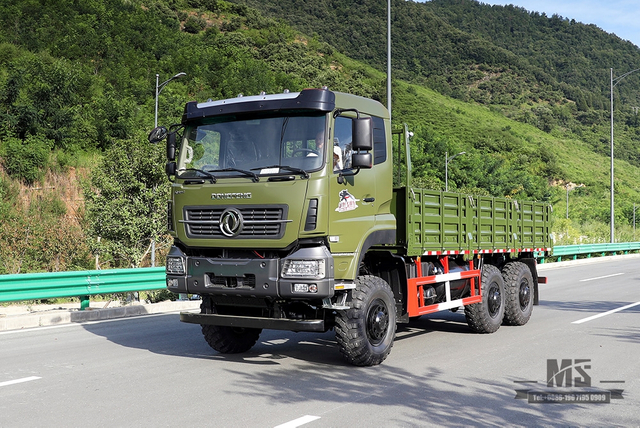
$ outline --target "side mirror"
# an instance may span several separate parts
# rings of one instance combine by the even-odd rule
[[[175,176],[177,171],[176,163],[174,162],[167,162],[165,166],[165,171],[168,177],[169,176]]]
[[[352,146],[353,150],[358,150],[369,151],[373,149],[373,132],[372,121],[370,117],[365,118],[358,118],[352,119],[352,139],[353,137]]]
[[[175,161],[176,149],[176,134],[177,133],[173,132],[168,134],[166,150],[167,154],[167,159],[171,162]]]
[[[155,144],[159,143],[161,141],[166,138],[168,132],[167,128],[163,127],[164,126],[160,126],[155,128],[149,133],[148,139],[150,143]]]
[[[368,169],[372,168],[372,157],[371,153],[354,153],[352,156],[352,168],[359,168]]]

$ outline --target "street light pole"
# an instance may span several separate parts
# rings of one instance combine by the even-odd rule
[[[566,188],[566,219],[568,219],[569,209],[569,186],[567,183]]]
[[[446,159],[445,166],[445,191],[448,192],[448,163],[456,157],[460,155],[467,153],[463,151],[452,156],[453,157],[448,157],[448,152],[445,152],[445,161]]]
[[[187,75],[185,74],[187,73],[181,72],[175,75],[161,84],[159,84],[159,74],[156,74],[155,97],[155,107],[154,124],[154,128],[158,126],[158,98],[160,93],[165,86],[173,80]],[[155,268],[155,237],[153,237],[151,241],[151,266]]]
[[[391,120],[391,58],[391,0],[388,0],[387,5],[387,13],[388,17],[387,22],[387,81],[387,106],[389,114]]]
[[[613,102],[613,90],[614,86],[613,79],[613,68],[611,68],[610,71],[611,84],[610,89],[610,123],[611,127],[610,132],[611,132],[610,143],[610,163],[611,161],[610,170],[610,239],[610,243],[614,243],[614,122],[613,113],[614,109]]]
[[[610,155],[611,161],[611,174],[610,192],[611,194],[610,199],[611,203],[610,210],[610,242],[615,243],[614,230],[614,119],[613,115],[614,111],[613,98],[613,89],[623,78],[635,72],[640,70],[640,68],[630,71],[614,79],[613,76],[613,68],[610,68],[610,121],[611,127],[610,131],[611,135]]]
[[[186,76],[186,73],[180,72],[164,82],[159,85],[159,74],[156,74],[155,100],[155,116],[154,127],[158,127],[158,97],[163,88],[174,79]]]

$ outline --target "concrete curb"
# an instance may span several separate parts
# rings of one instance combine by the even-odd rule
[[[187,311],[199,308],[201,302],[199,301],[169,301],[151,304],[147,304],[133,305],[102,309],[91,309],[83,311],[67,309],[49,311],[45,311],[40,313],[25,313],[0,317],[0,331],[5,331],[73,323],[79,323],[137,316],[182,311]]]

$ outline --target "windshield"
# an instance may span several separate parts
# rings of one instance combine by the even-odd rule
[[[193,177],[205,178],[205,172],[212,173],[216,178],[243,175],[242,171],[264,175],[285,173],[290,174],[292,170],[312,171],[321,167],[325,158],[324,146],[325,138],[325,115],[272,117],[243,120],[213,118],[218,122],[206,122],[186,127],[183,136],[178,158],[178,176],[182,178]]]

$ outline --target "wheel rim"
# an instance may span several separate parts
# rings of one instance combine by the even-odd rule
[[[488,306],[489,314],[493,319],[497,316],[500,310],[501,306],[501,297],[500,288],[497,283],[492,283],[488,295]]]
[[[528,281],[523,280],[520,285],[519,294],[519,298],[520,308],[523,310],[527,309],[531,300],[531,290]]]
[[[375,346],[380,344],[386,336],[389,323],[389,312],[385,303],[380,299],[376,299],[369,308],[367,315],[367,336],[371,344]]]

